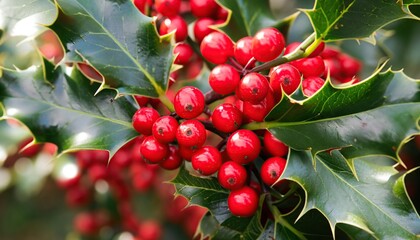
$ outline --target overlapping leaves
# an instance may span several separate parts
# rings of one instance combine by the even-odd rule
[[[51,28],[56,32],[72,59],[68,60],[82,60],[87,62],[97,69],[104,77],[106,86],[117,89],[122,94],[136,94],[155,97],[163,95],[167,87],[170,69],[172,64],[172,46],[170,42],[170,37],[159,37],[156,31],[154,19],[142,15],[130,0],[100,0],[94,1],[72,0],[56,0],[60,10],[58,18]]]
[[[105,90],[94,97],[97,86],[91,84],[89,80],[83,77],[79,72],[75,71],[73,77],[67,76],[60,70],[45,72],[40,66],[35,73],[30,71],[17,73],[5,71],[0,81],[0,96],[3,118],[16,118],[29,128],[37,142],[51,142],[57,145],[59,152],[82,148],[105,149],[114,152],[128,140],[138,135],[131,126],[131,118],[135,111],[134,105],[125,98],[114,99],[116,91],[110,90]]]
[[[324,0],[317,0],[313,9],[304,12],[309,16],[318,38],[321,38],[327,41],[333,41],[345,39],[368,38],[377,30],[389,23],[404,18],[417,18],[410,13],[407,7],[412,4],[419,4],[419,1],[409,1],[379,0],[364,1],[356,0],[347,1],[343,0],[336,1]]]

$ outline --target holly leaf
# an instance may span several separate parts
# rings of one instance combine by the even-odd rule
[[[322,38],[326,41],[335,41],[343,39],[366,38],[370,37],[374,32],[391,22],[405,18],[418,18],[408,10],[409,5],[414,4],[418,4],[418,1],[371,0],[373,1],[351,0],[332,1],[326,0],[317,0],[313,9],[304,11],[309,17],[318,38]]]
[[[58,18],[51,27],[57,34],[72,58],[77,61],[81,58],[100,72],[103,76],[105,81],[101,88],[114,88],[121,94],[135,94],[153,97],[158,97],[164,94],[167,87],[170,69],[173,61],[171,40],[172,35],[161,37],[157,34],[154,19],[143,15],[133,4],[131,0],[100,0],[94,1],[72,0],[56,0],[60,10]]]
[[[27,126],[34,136],[36,142],[51,142],[57,145],[59,153],[85,148],[110,150],[111,155],[127,141],[137,135],[131,124],[131,119],[136,109],[128,100],[123,97],[113,100],[116,94],[114,90],[105,90],[95,96],[96,84],[91,85],[89,80],[83,77],[80,72],[75,71],[72,77],[65,75],[59,67],[54,73],[50,72],[46,73],[42,67],[38,67],[36,72],[27,71],[18,73],[5,71],[0,82],[0,102],[3,115],[0,119],[15,118]],[[51,71],[50,67],[44,69]]]
[[[298,15],[294,14],[281,20],[275,18],[271,11],[269,0],[218,0],[219,4],[228,9],[229,13],[227,21],[222,25],[219,28],[235,41],[236,41],[243,37],[252,36],[261,29],[267,27],[273,27],[284,30],[286,32],[290,25],[296,17]]]
[[[374,156],[355,159],[351,161],[354,166],[350,167],[349,162],[339,151],[335,150],[330,153],[320,153],[313,158],[310,151],[299,151],[291,150],[286,168],[281,178],[289,179],[298,183],[306,192],[306,202],[300,216],[312,209],[318,209],[328,220],[334,233],[335,224],[341,223],[352,225],[369,233],[377,239],[416,239],[416,235],[420,234],[420,218],[414,207],[408,199],[402,179],[404,175],[400,176],[393,166],[376,164],[371,158],[383,158],[379,156]]]
[[[52,1],[48,0],[34,0],[30,1],[24,0],[2,0],[0,3],[0,24],[3,23],[7,26],[0,26],[0,28],[7,28],[12,30],[13,35],[17,35],[28,36],[33,35],[39,32],[46,25],[52,24],[57,14],[57,10]]]
[[[335,86],[328,80],[320,91],[311,97],[304,100],[295,100],[290,96],[284,95],[281,101],[270,113],[266,118],[266,121],[293,122],[306,121],[310,121],[347,115],[373,109],[385,105],[389,105],[407,102],[420,102],[420,81],[415,80],[405,75],[402,71],[394,72],[390,70],[381,73],[380,68],[369,78],[355,85],[343,87]]]
[[[202,178],[191,175],[183,166],[176,177],[171,181],[175,186],[176,194],[179,194],[187,198],[191,204],[199,205],[208,209],[210,213],[205,216],[202,221],[200,227],[204,233],[204,237],[209,236],[213,239],[255,239],[260,235],[263,230],[260,222],[261,214],[260,210],[253,217],[245,218],[241,218],[233,216],[228,209],[227,200],[229,192],[220,186],[219,182],[214,178]],[[263,200],[261,199],[261,205]]]

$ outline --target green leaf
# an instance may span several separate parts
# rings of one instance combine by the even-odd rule
[[[227,23],[219,28],[235,41],[236,41],[245,36],[252,36],[261,29],[267,27],[275,27],[275,28],[287,30],[289,26],[297,16],[296,14],[290,16],[282,20],[277,20],[271,12],[269,0],[218,0],[219,3],[230,10],[228,21]]]
[[[270,220],[267,224],[266,228],[265,228],[263,233],[258,237],[258,240],[274,239],[291,240],[299,239],[295,234],[285,227],[279,223],[274,222]]]
[[[202,178],[191,175],[183,166],[174,180],[170,181],[175,185],[176,194],[182,195],[188,199],[191,204],[195,204],[208,208],[211,215],[207,214],[202,221],[200,227],[205,236],[210,236],[214,239],[255,239],[262,233],[262,227],[260,222],[261,214],[260,210],[253,217],[245,218],[241,218],[233,216],[228,209],[227,203],[228,191],[222,188],[216,178]],[[261,199],[261,205],[263,200]]]
[[[379,107],[383,105],[388,105],[407,102],[420,102],[420,81],[417,81],[405,75],[402,71],[396,72],[389,70],[381,73],[378,69],[372,76],[358,84],[345,87],[337,87],[332,85],[330,81],[327,81],[323,88],[317,93],[311,97],[304,100],[298,101],[293,99],[289,96],[285,95],[280,102],[270,113],[266,118],[266,121],[292,122],[307,121],[336,117],[361,112]]]
[[[364,38],[368,38],[377,30],[389,23],[404,18],[417,18],[406,9],[409,4],[415,4],[415,1],[404,1],[384,0],[373,0],[369,1],[355,0],[342,0],[338,1],[322,0],[317,0],[313,9],[305,11],[311,21],[316,33],[317,38],[321,38],[327,41],[334,41],[343,39]]]
[[[30,1],[26,0],[2,0],[0,3],[0,29],[7,28],[13,30],[14,35],[24,35],[26,36],[36,34],[40,30],[46,25],[52,24],[57,15],[57,10],[52,1],[48,0],[34,0]],[[7,26],[1,26],[1,23],[5,23]]]
[[[59,152],[75,150],[81,148],[89,148],[110,150],[111,155],[128,140],[138,135],[131,125],[131,119],[136,109],[128,100],[123,97],[113,100],[116,92],[112,90],[105,90],[95,96],[94,93],[97,86],[90,84],[89,80],[83,77],[79,72],[75,71],[73,78],[63,74],[60,68],[56,70],[55,74],[51,73],[45,74],[40,66],[35,73],[30,71],[17,73],[5,71],[0,83],[0,100],[4,115],[1,118],[16,118],[27,126],[37,142],[51,142],[57,145]],[[48,77],[48,82],[44,79]]]
[[[313,163],[312,154],[308,151],[299,151],[291,150],[286,169],[282,177],[296,182],[302,186],[306,193],[306,203],[302,212],[301,216],[311,209],[318,209],[328,219],[333,230],[337,223],[349,224],[364,230],[379,239],[416,239],[416,234],[420,234],[420,219],[412,204],[404,197],[397,193],[405,192],[403,184],[398,184],[401,178],[392,165],[382,165],[374,163],[373,158],[384,158],[377,156],[355,159],[352,167],[339,151],[332,151],[331,154],[321,153],[316,156]]]
[[[170,69],[172,64],[172,46],[170,42],[172,36],[159,37],[156,31],[155,22],[152,18],[142,15],[130,0],[98,0],[94,1],[74,0],[56,0],[60,10],[58,18],[51,27],[57,34],[72,57],[79,56],[98,70],[104,76],[106,87],[115,88],[122,94],[136,94],[154,97],[158,97],[164,94],[167,87]]]

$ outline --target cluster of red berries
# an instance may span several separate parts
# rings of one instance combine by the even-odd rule
[[[172,185],[166,184],[162,185],[163,178],[159,166],[146,164],[138,150],[143,139],[139,137],[128,143],[118,150],[108,163],[109,155],[107,151],[93,150],[82,150],[74,153],[77,169],[70,175],[57,176],[57,182],[60,187],[66,190],[66,202],[71,207],[76,207],[89,210],[83,210],[74,217],[74,227],[77,232],[86,236],[97,236],[103,227],[109,227],[131,232],[137,239],[148,240],[162,239],[163,230],[160,221],[153,219],[142,219],[135,212],[132,200],[134,190],[142,193],[157,191],[164,206],[172,206],[165,210],[165,218],[175,224],[181,224],[192,237],[197,225],[205,210],[196,206],[187,208],[186,198],[181,197],[173,198],[174,189]],[[102,204],[97,192],[106,191],[111,193],[119,212],[112,211],[107,204]],[[189,220],[179,223],[180,218],[185,214],[189,215]]]
[[[197,88],[191,86],[183,87],[173,94],[171,87],[167,94],[174,104],[175,112],[161,115],[157,110],[156,100],[137,96],[136,98],[141,108],[133,115],[133,127],[145,137],[139,148],[139,152],[146,162],[171,170],[179,168],[185,161],[190,162],[192,168],[201,176],[216,176],[221,186],[231,191],[228,200],[229,209],[235,215],[245,217],[253,215],[258,208],[259,190],[252,187],[251,168],[255,168],[253,162],[261,156],[266,158],[256,177],[263,184],[275,187],[285,167],[288,147],[276,138],[268,131],[261,133],[240,128],[245,124],[253,121],[261,122],[276,104],[280,101],[284,94],[291,95],[300,90],[305,96],[310,97],[322,87],[328,74],[335,79],[344,82],[348,78],[356,76],[360,69],[360,64],[355,59],[327,47],[322,41],[309,56],[273,67],[268,72],[252,70],[257,66],[294,52],[301,43],[292,43],[286,46],[285,38],[279,30],[269,27],[258,31],[255,35],[242,38],[235,43],[225,34],[210,27],[225,21],[228,13],[213,0],[192,0],[188,1],[174,0],[157,0],[152,4],[144,0],[134,2],[141,11],[158,17],[159,34],[166,34],[174,30],[177,44],[174,50],[176,64],[183,65],[186,69],[190,68],[191,58],[202,62],[200,55],[207,61],[216,65],[210,72],[208,80],[212,91],[204,94]],[[199,19],[193,23],[193,37],[200,48],[200,54],[195,54],[192,47],[184,41],[188,37],[187,24],[181,15],[191,13]],[[211,141],[213,133],[219,136],[219,140]],[[216,106],[212,103],[223,98],[223,102]],[[177,79],[177,75],[173,73],[170,78]]]

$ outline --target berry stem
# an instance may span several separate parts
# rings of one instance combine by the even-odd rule
[[[163,104],[167,107],[170,112],[174,112],[175,111],[174,106],[167,96],[164,94],[163,94],[159,96],[159,99],[162,103]]]
[[[240,128],[251,130],[256,130],[273,128],[277,127],[281,127],[294,126],[306,124],[308,122],[251,122],[251,123],[244,125]]]
[[[209,91],[204,94],[204,97],[206,105],[208,105],[214,102],[223,98],[224,96],[212,90]]]
[[[289,184],[291,185],[289,191],[285,194],[284,195],[280,194],[280,199],[273,202],[275,204],[281,203],[282,202],[286,200],[292,195],[295,193],[298,188],[298,185],[296,183],[292,182]]]
[[[308,48],[314,43],[318,42],[319,43],[315,44],[315,48],[311,47],[311,51],[308,55],[313,51],[320,42],[321,40],[319,39],[315,41],[315,33],[313,33],[300,44],[294,51],[289,54],[280,57],[276,59],[257,66],[250,70],[250,72],[260,72],[266,70],[284,63],[304,57],[307,51],[305,50]]]
[[[298,239],[305,240],[307,239],[300,231],[295,228],[286,220],[282,217],[280,212],[277,207],[274,206],[270,203],[268,203],[268,205],[271,211],[272,212],[276,223],[278,223],[285,227],[298,237]]]
[[[239,72],[241,72],[243,68],[243,66],[237,62],[235,58],[233,57],[231,57],[230,56],[229,61],[234,68]]]
[[[210,121],[199,120],[204,126],[206,129],[218,135],[222,138],[224,139],[228,137],[230,135],[221,132],[216,129]]]

